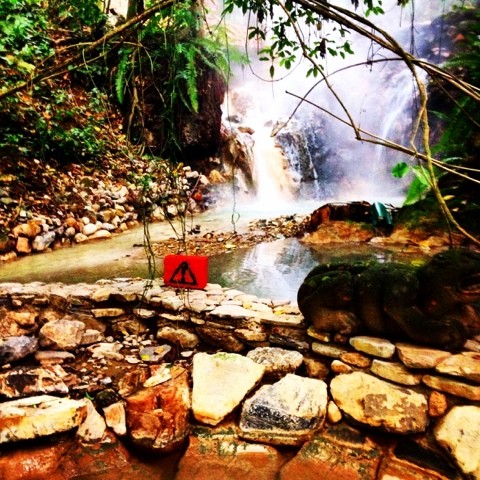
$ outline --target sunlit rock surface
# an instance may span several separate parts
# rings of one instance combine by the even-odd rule
[[[13,442],[23,440],[34,439],[70,430],[80,425],[86,417],[88,408],[86,402],[44,395],[6,402],[0,405],[0,443]]]
[[[331,381],[330,386],[332,397],[343,413],[351,417],[356,421],[369,426],[383,429],[389,432],[406,434],[424,432],[428,422],[428,406],[425,396],[407,388],[402,388],[368,374],[360,372],[339,375]]]
[[[216,425],[235,409],[245,397],[261,379],[265,371],[265,367],[241,355],[229,353],[220,353],[212,355],[204,353],[199,353],[194,356],[192,373],[193,379],[192,404],[194,417],[201,422],[211,425]]]
[[[480,407],[474,406],[458,406],[452,408],[448,414],[441,420],[435,430],[435,438],[444,449],[449,453],[459,466],[463,473],[476,480],[480,479]]]

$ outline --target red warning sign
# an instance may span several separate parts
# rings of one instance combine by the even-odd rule
[[[202,256],[174,255],[169,255],[164,258],[164,281],[165,285],[181,288],[199,289],[203,289],[206,285],[208,281],[208,256]]]

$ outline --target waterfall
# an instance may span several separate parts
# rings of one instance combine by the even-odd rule
[[[299,101],[285,92],[292,92],[300,97],[304,96],[312,84],[306,77],[306,63],[302,62],[290,72],[282,72],[286,78],[273,82],[262,81],[258,77],[268,79],[268,65],[262,67],[261,62],[254,61],[251,67],[238,72],[232,82],[225,109],[230,117],[235,117],[240,124],[252,129],[253,150],[252,167],[256,189],[257,200],[272,204],[289,199],[314,198],[322,202],[379,201],[399,206],[403,201],[407,184],[391,176],[392,166],[401,161],[410,162],[407,156],[391,149],[356,140],[352,128],[327,115],[319,109],[304,103],[296,112],[294,118],[273,138],[271,132],[287,119]],[[351,35],[352,45],[355,54],[345,59],[328,58],[325,66],[330,82],[361,129],[383,138],[408,146],[415,110],[416,95],[413,79],[403,62],[397,61],[374,63],[353,68],[345,68],[366,61],[372,46],[365,38]],[[375,17],[372,21],[379,23],[408,50],[412,27],[420,39],[429,39],[428,35],[418,33],[428,30],[432,18],[443,13],[430,2],[421,6],[422,15],[415,13],[415,24],[413,28],[407,9],[401,10],[396,0],[385,0],[384,5],[385,15]],[[347,117],[324,84],[318,86],[308,97],[309,101],[344,119]],[[432,48],[417,44],[417,51]],[[351,2],[335,1],[351,8]],[[389,52],[378,52],[376,58]],[[238,17],[234,22],[238,30]]]

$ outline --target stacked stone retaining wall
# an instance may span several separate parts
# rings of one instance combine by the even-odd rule
[[[0,435],[0,478],[76,478],[82,468],[78,453],[103,462],[102,478],[154,478],[162,470],[165,479],[210,478],[213,470],[222,478],[238,479],[248,474],[258,479],[329,478],[387,479],[480,479],[480,344],[476,338],[467,341],[462,351],[454,353],[359,335],[336,344],[327,332],[316,332],[307,326],[295,303],[260,298],[210,283],[204,290],[179,290],[138,279],[119,279],[91,284],[0,284],[0,359],[3,365],[0,377],[0,428],[16,403],[43,395],[76,399],[94,399],[97,413],[106,416],[98,400],[106,390],[116,398],[107,405],[126,405],[127,421],[112,424],[98,437],[85,435],[85,405],[72,422],[54,435],[68,435],[69,454],[59,453],[60,445],[50,431],[23,440],[14,433]],[[297,411],[282,414],[295,424],[309,425],[307,430],[287,432],[277,425],[273,431],[263,428],[245,430],[241,424],[256,422],[245,418],[243,399],[216,423],[201,421],[213,412],[198,411],[200,401],[193,385],[193,405],[186,398],[192,394],[191,370],[197,356],[206,353],[217,362],[235,360],[238,355],[253,358],[252,352],[275,353],[273,368],[260,384],[275,385],[279,379],[311,378],[325,383],[325,411],[306,423]],[[153,463],[134,456],[139,444],[145,446],[146,433],[134,434],[133,405],[144,405],[146,392],[156,388],[160,399],[173,398],[177,409],[183,404],[183,414],[178,414],[171,442],[148,443],[148,450],[161,452]],[[126,386],[124,376],[143,376],[143,390],[138,383]],[[284,360],[294,350],[302,355],[299,363]],[[219,397],[236,388],[233,372],[231,384],[226,384]],[[216,380],[203,375],[208,395]],[[100,472],[93,462],[87,469],[91,479]],[[259,388],[258,383],[243,396],[252,400]],[[166,363],[179,370],[162,377]],[[58,462],[67,454],[69,471]],[[26,462],[36,474],[27,475]],[[115,450],[105,453],[106,446],[115,445]],[[175,380],[181,387],[169,385]],[[100,449],[92,452],[92,443]]]

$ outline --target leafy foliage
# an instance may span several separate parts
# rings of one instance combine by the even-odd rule
[[[107,97],[100,89],[94,88],[85,92],[74,92],[58,83],[50,82],[41,86],[34,86],[28,91],[5,98],[0,104],[0,153],[15,157],[50,158],[62,161],[74,161],[98,158],[104,153],[104,141],[99,133],[105,126],[104,108]],[[0,3],[0,80],[5,90],[14,85],[20,80],[28,80],[35,72],[38,66],[54,62],[54,39],[58,37],[57,30],[59,24],[66,25],[65,20],[68,16],[71,27],[83,31],[85,26],[97,27],[105,21],[95,1],[90,0],[76,1],[67,3],[53,2],[47,3],[41,0],[7,0]]]
[[[345,57],[353,53],[352,43],[347,39],[348,30],[341,25],[333,25],[329,28],[326,27],[328,20],[316,12],[314,8],[307,8],[291,0],[283,2],[276,0],[269,0],[262,2],[255,0],[226,0],[224,6],[224,14],[232,13],[238,7],[243,13],[252,12],[256,17],[256,23],[250,26],[248,36],[249,40],[257,39],[268,44],[260,50],[260,60],[270,62],[270,76],[274,78],[277,65],[286,69],[291,69],[301,57],[306,57],[312,60],[313,66],[307,71],[307,76],[317,77],[322,68],[321,61],[325,59],[327,55]],[[383,13],[381,0],[363,0],[366,9],[365,16]],[[352,4],[355,9],[359,7],[359,0],[352,0]]]
[[[129,121],[127,128],[133,140],[138,142],[142,142],[143,124],[142,111],[136,107],[139,100],[148,101],[148,97],[153,92],[161,102],[159,123],[163,124],[164,137],[156,153],[173,159],[180,148],[176,128],[182,115],[186,112],[198,113],[200,103],[198,85],[198,80],[206,69],[213,71],[227,82],[230,75],[230,63],[233,59],[241,62],[245,59],[226,47],[228,42],[225,31],[219,28],[212,32],[200,32],[203,20],[197,11],[195,3],[190,0],[183,0],[161,10],[147,22],[138,34],[137,42],[123,46],[119,51],[119,61],[114,71],[114,82],[117,101],[123,106]]]
[[[480,111],[477,101],[461,93],[456,97],[454,107],[446,112],[434,112],[443,121],[444,127],[443,134],[434,148],[434,152],[444,157],[464,157],[476,154],[480,140]],[[460,12],[471,13],[473,17],[468,23],[468,31],[458,45],[455,55],[447,61],[445,67],[452,71],[457,72],[459,76],[468,78],[469,82],[476,86],[480,86],[480,9],[473,10],[464,8],[459,10]]]

